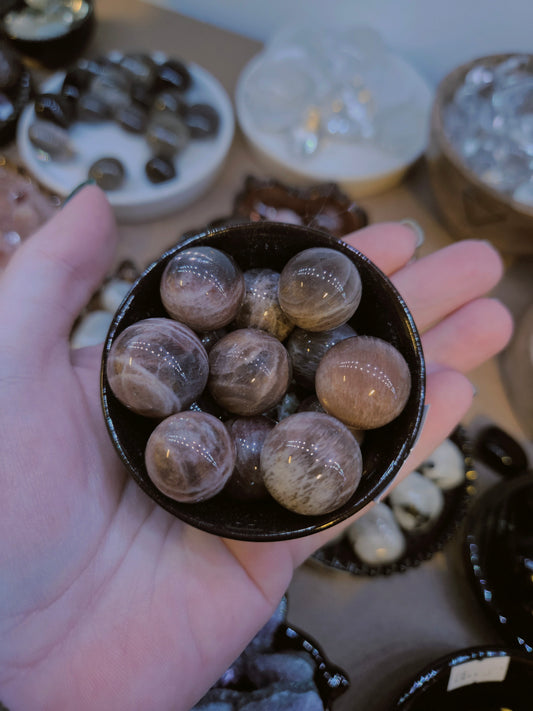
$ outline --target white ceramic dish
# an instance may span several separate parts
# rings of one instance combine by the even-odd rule
[[[395,66],[406,82],[406,89],[413,98],[411,105],[417,107],[415,129],[409,124],[409,139],[402,143],[400,152],[392,153],[370,143],[325,139],[323,145],[313,156],[301,157],[292,153],[288,148],[288,140],[285,134],[265,131],[258,127],[247,105],[245,94],[247,85],[263,60],[262,52],[247,64],[239,78],[235,96],[236,112],[239,124],[252,150],[273,177],[293,184],[304,185],[320,182],[336,182],[351,198],[356,199],[385,190],[399,182],[409,167],[426,149],[430,113],[433,97],[431,88],[412,66],[397,56],[391,56]]]
[[[115,156],[125,165],[127,178],[122,188],[107,193],[118,221],[133,222],[156,219],[182,208],[205,193],[217,176],[231,147],[235,123],[231,100],[219,82],[208,71],[193,63],[187,63],[194,85],[183,95],[188,103],[209,103],[219,112],[220,126],[217,135],[210,139],[192,140],[176,159],[177,173],[175,178],[165,183],[151,184],[145,176],[144,165],[151,156],[149,147],[143,136],[127,133],[119,125],[109,121],[94,124],[75,122],[68,130],[77,153],[69,162],[42,160],[37,149],[29,142],[28,128],[35,119],[33,104],[27,106],[20,119],[17,132],[17,144],[20,156],[28,170],[47,188],[62,197],[66,197],[77,185],[86,180],[89,167],[97,159],[106,156]],[[41,86],[41,92],[53,92],[59,90],[65,73],[57,73]]]

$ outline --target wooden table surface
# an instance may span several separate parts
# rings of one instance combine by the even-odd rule
[[[499,641],[495,631],[489,626],[466,584],[456,540],[428,562],[405,573],[381,578],[356,578],[347,574],[321,570],[308,562],[297,571],[289,592],[289,620],[317,638],[328,656],[347,671],[353,683],[349,691],[335,704],[335,711],[385,711],[413,674],[422,666],[441,655],[466,646]],[[238,76],[247,62],[261,49],[260,43],[136,0],[96,0],[97,30],[86,54],[95,55],[114,48],[126,50],[159,50],[200,64],[219,79],[232,98]],[[178,213],[151,223],[119,225],[120,243],[117,261],[129,256],[142,268],[175,242],[183,233],[230,213],[234,198],[247,175],[268,176],[250,153],[238,129],[226,164],[214,186],[203,197]],[[419,253],[425,254],[454,241],[439,217],[430,192],[425,165],[421,160],[398,187],[360,201],[372,221],[415,219],[424,230],[427,238]],[[496,358],[470,374],[478,393],[465,422],[471,429],[488,420],[500,425],[529,448],[525,435],[512,409],[502,384]],[[509,264],[498,294],[518,315],[531,299],[531,263],[520,262]],[[485,485],[494,481],[491,473],[480,467],[480,478]]]

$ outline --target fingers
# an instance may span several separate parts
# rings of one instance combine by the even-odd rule
[[[509,341],[512,333],[512,319],[506,308],[497,300],[486,298],[479,298],[467,304],[427,331],[421,338],[426,361],[466,373],[473,369],[503,349]]]
[[[424,331],[430,326],[470,301],[490,291],[501,279],[503,267],[499,255],[488,243],[470,240],[466,240],[454,244],[408,265],[391,278],[408,305],[420,331]]]
[[[12,259],[0,281],[0,323],[2,332],[22,349],[26,347],[44,349],[68,338],[74,320],[103,278],[112,261],[117,239],[113,215],[105,196],[98,188],[91,186],[80,191],[56,216],[25,242]]]
[[[401,223],[390,222],[372,225],[345,236],[343,240],[360,251],[379,267],[383,272],[389,275],[401,268],[413,257],[417,242],[417,236],[414,230]]]

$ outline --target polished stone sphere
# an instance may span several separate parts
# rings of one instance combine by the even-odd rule
[[[129,326],[116,338],[109,353],[106,370],[110,388],[119,401],[137,414],[159,418],[164,417],[188,407],[204,390],[208,376],[208,356],[197,335],[186,326],[170,319],[160,318],[148,318]]]
[[[314,388],[315,375],[320,361],[327,351],[334,345],[342,340],[355,336],[356,332],[346,323],[334,329],[317,332],[308,331],[297,328],[290,334],[286,346],[290,356],[293,369],[293,376],[298,383],[309,388]]]
[[[341,341],[331,348],[322,359],[316,372],[315,383],[317,396],[325,411],[350,426],[366,430],[380,427],[390,422],[398,416],[406,405],[411,390],[411,378],[409,368],[402,354],[389,343],[379,338],[368,336],[358,336]]]
[[[355,439],[344,425],[330,415],[314,412],[302,412],[290,416],[278,423],[266,439],[261,454],[261,465],[265,486],[276,501],[289,510],[306,515],[320,515],[336,510],[349,500],[357,488],[362,474],[362,458],[359,446]]]
[[[210,414],[189,411],[172,415],[161,422],[154,430],[148,440],[145,452],[145,461],[148,474],[155,486],[167,496],[177,501],[188,503],[194,503],[206,500],[216,495],[224,486],[232,473],[235,462],[235,446],[224,424]]]
[[[279,305],[278,294],[278,289],[280,274],[272,269],[262,268],[254,268],[244,272],[245,288],[245,295],[240,309],[236,317],[233,325],[239,328],[256,328],[264,330],[270,333],[281,341],[285,339],[295,326]]]
[[[256,329],[238,329],[225,336],[213,346],[209,354],[209,374],[208,387],[211,394],[218,404],[232,413],[243,416],[250,416],[262,414],[279,402],[287,390],[291,375],[290,359],[284,346],[275,338],[264,331]]]
[[[172,318],[186,324],[195,331],[204,331],[215,330],[227,325],[234,319],[241,305],[245,289],[242,271],[232,257],[220,250],[205,246],[198,246],[177,253],[168,263],[163,273],[160,288],[161,299],[165,308]]]
[[[360,302],[362,290],[361,280],[357,267],[346,255],[333,249],[321,247],[314,247],[302,251],[290,259],[281,272],[279,287],[279,301],[282,308],[291,320],[300,328],[311,331],[320,331],[332,329],[344,323],[352,317]]]
[[[236,460],[234,470],[225,487],[225,493],[240,500],[257,500],[268,496],[260,466],[260,455],[264,441],[275,425],[274,421],[264,416],[235,418],[224,422],[234,442],[236,450]]]

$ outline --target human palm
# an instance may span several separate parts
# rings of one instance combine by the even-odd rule
[[[89,187],[69,202],[57,217],[23,245],[0,278],[0,483],[2,494],[0,513],[0,699],[10,710],[87,709],[143,709],[187,711],[231,663],[270,616],[290,582],[294,569],[335,531],[286,542],[252,543],[219,539],[180,522],[155,505],[125,473],[106,432],[99,396],[100,348],[70,352],[68,337],[73,321],[110,266],[116,242],[112,215],[100,190]],[[462,372],[472,369],[506,345],[511,329],[509,315],[497,301],[479,297],[496,283],[502,271],[497,254],[485,244],[463,242],[412,264],[416,237],[406,226],[390,223],[364,229],[347,238],[391,276],[412,309],[422,336],[428,369],[427,400],[430,406],[419,442],[402,471],[404,476],[452,430],[471,404],[472,388]]]

